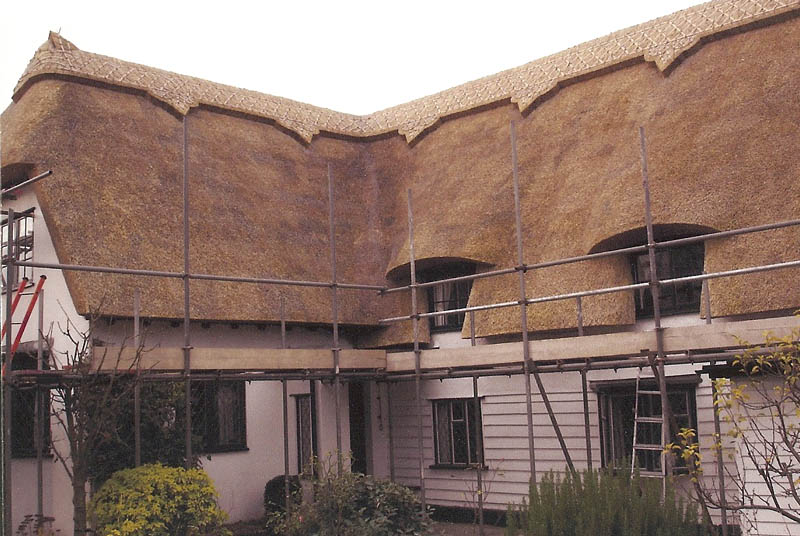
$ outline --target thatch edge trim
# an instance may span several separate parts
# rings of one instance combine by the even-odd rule
[[[511,69],[451,88],[441,92],[371,114],[360,116],[342,113],[284,98],[228,86],[83,51],[59,35],[51,32],[47,42],[37,51],[15,88],[13,98],[17,100],[27,85],[49,75],[64,75],[142,91],[185,115],[194,107],[204,105],[269,119],[295,133],[307,143],[322,132],[354,137],[374,137],[393,132],[403,135],[409,143],[443,118],[508,99],[524,112],[539,98],[566,82],[641,58],[664,72],[686,51],[696,46],[705,38],[800,9],[800,0],[773,0],[769,6],[764,6],[761,0],[713,0],[706,3],[619,31]]]

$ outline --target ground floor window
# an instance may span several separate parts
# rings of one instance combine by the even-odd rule
[[[433,417],[435,452],[435,464],[447,466],[475,464],[479,462],[478,434],[482,434],[481,416],[480,409],[475,407],[474,398],[465,399],[449,399],[433,401]]]
[[[11,397],[12,428],[11,453],[15,458],[32,457],[37,456],[36,405],[40,404],[41,409],[39,414],[42,420],[42,451],[47,454],[50,445],[49,398],[47,391],[38,390],[31,384],[30,386],[20,386],[12,388]],[[13,357],[12,370],[37,370],[37,355],[18,353]]]
[[[619,467],[629,464],[633,451],[634,415],[636,400],[635,385],[632,381],[618,385],[604,386],[599,393],[603,461],[605,467]],[[667,385],[669,403],[679,428],[697,428],[695,393],[695,383],[688,384]],[[639,422],[637,426],[637,444],[661,445],[661,424],[656,422]],[[642,393],[639,397],[638,416],[646,418],[661,417],[662,413],[660,396]],[[661,472],[660,450],[637,450],[637,465],[641,470],[649,472]],[[640,382],[640,390],[656,391],[657,387],[652,380],[644,381]],[[685,471],[685,462],[681,459],[675,459],[675,472]],[[670,440],[676,441],[677,437]]]
[[[245,381],[210,381],[208,382],[193,382],[192,387],[193,404],[192,409],[192,423],[193,433],[202,438],[202,452],[219,452],[247,449],[246,434],[245,390]]]

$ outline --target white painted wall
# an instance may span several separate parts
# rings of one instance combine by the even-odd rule
[[[485,498],[487,508],[504,510],[508,503],[517,503],[527,496],[530,471],[528,455],[527,423],[523,376],[516,375],[511,377],[487,377],[479,379],[479,395],[481,399],[485,459],[488,470],[484,472],[487,492]],[[475,471],[452,469],[433,469],[433,429],[431,401],[440,398],[467,398],[473,395],[471,378],[422,381],[424,462],[427,497],[430,503],[448,506],[465,506],[474,502]],[[587,468],[587,459],[580,374],[575,372],[541,374],[541,377],[576,469]],[[417,412],[413,381],[392,385],[394,461],[398,483],[419,487],[417,443]],[[563,473],[566,469],[566,463],[541,397],[532,380],[536,469],[539,476],[549,471]],[[703,454],[704,484],[715,490],[717,485],[715,457],[711,454],[714,433],[711,384],[706,375],[696,389],[697,416],[701,450]],[[599,405],[596,392],[590,389],[588,396],[593,465],[596,469],[601,464],[600,445]],[[588,381],[635,379],[636,369],[589,371]],[[702,365],[667,366],[668,377],[696,373]],[[726,458],[725,465],[729,473],[737,473],[734,461]],[[678,477],[678,486],[689,490],[688,477]],[[731,493],[735,486],[729,478],[726,488]],[[719,512],[711,511],[715,522],[720,523]],[[378,451],[376,458],[385,454]]]
[[[34,344],[41,330],[49,337],[53,350],[53,357],[58,364],[63,364],[63,355],[59,352],[69,347],[69,342],[63,332],[68,322],[72,323],[72,329],[88,330],[88,322],[76,313],[61,270],[34,269],[31,280],[35,284],[40,275],[47,275],[47,280],[43,288],[43,301],[44,311],[42,327],[38,322],[38,306],[31,317],[22,338],[22,343]],[[72,531],[71,483],[62,465],[53,458],[45,458],[43,469],[44,491],[44,514],[56,518],[55,528],[67,533]],[[12,501],[12,525],[15,529],[26,515],[36,514],[36,460],[13,458],[11,463]],[[3,206],[20,212],[35,206],[34,221],[34,244],[33,259],[37,262],[54,263],[58,260],[40,208],[31,187],[18,191],[16,200],[3,200]],[[56,422],[51,422],[51,434],[54,448],[65,449],[65,439]],[[23,295],[13,316],[13,322],[21,322],[32,297]],[[4,300],[3,305],[3,323],[6,315]],[[28,290],[29,295],[34,287]]]

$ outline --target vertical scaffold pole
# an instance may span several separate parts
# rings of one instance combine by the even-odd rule
[[[646,147],[644,128],[640,126],[639,129],[641,160],[642,180],[644,193],[645,213],[645,220],[647,235],[648,257],[650,277],[650,289],[653,302],[654,318],[654,328],[656,336],[657,352],[657,362],[654,362],[652,351],[648,354],[651,368],[659,388],[662,412],[662,445],[666,445],[668,434],[667,430],[673,426],[669,401],[666,388],[664,364],[664,352],[663,329],[661,325],[660,300],[660,287],[655,252],[655,243],[652,216]],[[666,477],[669,473],[669,459],[662,451],[662,496],[666,496]]]
[[[11,392],[10,379],[12,372],[9,366],[8,373],[1,378],[3,394],[2,398],[3,404],[3,421],[2,426],[3,440],[0,445],[2,450],[3,508],[3,534],[12,534],[12,484],[10,470],[10,459],[12,445],[11,428]],[[8,220],[7,243],[6,293],[5,314],[6,325],[5,338],[6,364],[11,361],[13,321],[12,308],[12,288],[16,280],[15,250],[15,217],[14,210],[9,207],[7,216]]]
[[[477,442],[476,448],[477,454],[476,474],[477,482],[477,493],[478,513],[479,535],[484,536],[484,504],[483,481],[482,471],[484,467],[483,444],[483,435],[479,393],[478,392],[478,375],[472,376],[473,390],[473,398],[474,412],[477,422],[470,425],[479,427],[476,434]]]
[[[184,366],[185,426],[185,465],[188,470],[193,466],[192,440],[191,375],[191,347],[190,324],[190,288],[188,275],[190,270],[189,239],[189,178],[188,116],[183,116],[183,252],[184,256],[183,279],[184,309],[184,344],[183,348]]]
[[[37,380],[36,389],[35,409],[34,422],[35,430],[37,497],[37,513],[40,517],[43,516],[44,507],[43,488],[43,457],[44,427],[45,419],[49,419],[49,412],[46,416],[43,409],[50,406],[45,404],[44,398],[44,394],[50,392],[42,390]],[[44,327],[44,289],[40,289],[38,305],[37,364],[37,370],[44,370],[44,335],[43,331]]]
[[[140,363],[137,362],[136,378],[134,386],[134,433],[135,455],[135,467],[139,467],[142,463],[141,458],[141,393],[140,370]],[[140,336],[140,291],[137,287],[134,292],[134,323],[133,328],[134,332],[133,341],[135,351],[139,356],[141,351]]]
[[[420,487],[420,492],[422,515],[426,516],[427,512],[424,464],[423,419],[423,405],[421,393],[421,352],[419,344],[419,315],[417,307],[417,285],[414,246],[414,225],[411,188],[407,190],[407,194],[409,234],[409,252],[411,287],[411,297],[413,340],[413,349],[415,357],[415,393],[417,409],[417,429]]]
[[[288,388],[286,379],[281,379],[282,389],[282,405],[284,462],[284,488],[285,502],[287,513],[290,509],[291,503],[289,477],[290,470],[289,461],[288,397]],[[281,343],[281,348],[286,350],[286,334],[285,311],[285,300],[283,295],[281,295],[280,302],[280,321]]]
[[[394,482],[395,480],[394,445],[392,422],[393,424],[392,410],[391,382],[385,382],[386,390],[387,412],[387,421],[388,440],[390,481]]]
[[[722,531],[722,536],[728,536],[729,532],[728,525],[726,493],[726,484],[723,457],[721,427],[719,412],[719,391],[716,382],[712,380],[712,389],[713,415],[715,435],[716,451],[716,466],[719,490],[719,496]],[[716,361],[711,361],[710,365],[714,368]]]
[[[533,485],[537,483],[535,455],[535,444],[533,430],[533,414],[532,393],[530,377],[531,369],[527,315],[525,271],[521,268],[524,262],[522,239],[521,215],[518,170],[515,124],[512,120],[511,125],[512,164],[515,210],[515,224],[517,239],[519,291],[520,295],[520,309],[521,331],[523,351],[523,363],[526,409],[529,459],[530,467],[530,481]]]
[[[575,469],[570,455],[539,373],[531,359],[530,354],[527,318],[527,302],[525,276],[526,271],[525,266],[522,239],[521,206],[515,123],[511,121],[512,162],[515,210],[515,219],[517,239],[519,284],[520,292],[520,309],[523,347],[523,364],[525,380],[527,413],[528,413],[529,454],[531,461],[531,481],[536,484],[534,448],[533,440],[532,399],[530,383],[530,374],[534,377],[539,392],[570,472],[575,473]]]
[[[592,470],[593,466],[592,452],[591,431],[589,413],[588,393],[587,372],[586,367],[580,370],[581,377],[584,424],[584,429],[586,445],[587,463],[588,470]],[[580,296],[576,298],[577,316],[577,322],[578,336],[581,337],[584,335],[584,330],[582,300]]]
[[[334,371],[334,398],[337,456],[337,474],[342,474],[343,470],[342,437],[340,407],[340,359],[338,313],[338,299],[335,232],[335,215],[333,178],[330,162],[327,167],[329,197],[329,210],[331,273],[332,311],[332,348]]]

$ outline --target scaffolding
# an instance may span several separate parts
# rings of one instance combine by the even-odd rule
[[[664,377],[665,364],[712,363],[733,359],[737,349],[697,354],[691,352],[673,353],[665,351],[658,296],[661,287],[701,281],[705,298],[703,309],[707,324],[712,322],[707,280],[800,266],[800,260],[660,280],[655,259],[656,250],[721,238],[800,225],[797,219],[658,242],[654,239],[644,128],[639,129],[642,181],[647,244],[532,264],[524,262],[515,123],[510,125],[517,266],[425,282],[417,282],[414,242],[414,219],[411,188],[407,193],[410,284],[396,287],[340,282],[337,276],[334,205],[335,197],[332,167],[327,165],[331,280],[317,281],[225,276],[191,272],[189,261],[189,169],[188,118],[184,115],[182,167],[183,199],[183,270],[179,272],[25,261],[15,259],[13,225],[8,226],[9,253],[3,261],[10,282],[19,267],[180,279],[183,283],[183,370],[179,372],[135,372],[135,461],[141,464],[140,405],[139,383],[154,381],[183,381],[185,402],[185,454],[187,466],[191,463],[191,383],[224,379],[281,382],[282,390],[284,465],[287,505],[289,500],[288,406],[287,381],[294,380],[331,382],[334,387],[336,421],[337,471],[343,471],[340,395],[341,381],[371,380],[385,385],[388,408],[389,478],[395,479],[391,384],[414,381],[420,490],[423,516],[427,505],[424,463],[422,381],[437,379],[472,378],[473,402],[479,408],[478,381],[481,377],[523,375],[524,379],[530,483],[537,484],[533,423],[531,375],[534,380],[570,472],[576,470],[540,374],[580,372],[588,467],[593,465],[589,416],[587,372],[591,370],[650,367],[660,391],[664,420],[673,427]],[[190,328],[190,280],[327,288],[331,293],[331,346],[332,368],[324,370],[259,370],[200,372],[192,369],[192,344]],[[534,304],[563,300],[575,300],[578,338],[584,336],[582,298],[648,288],[653,295],[656,348],[610,359],[541,363],[531,359],[527,307]],[[340,359],[338,293],[340,289],[374,292],[382,296],[400,292],[410,292],[411,312],[406,315],[380,319],[379,324],[412,321],[414,368],[413,373],[375,369],[370,371],[342,370]],[[469,314],[471,346],[476,346],[475,312],[518,306],[522,347],[521,365],[479,366],[443,370],[422,367],[419,320],[456,313]],[[530,271],[607,257],[647,252],[651,267],[649,282],[638,283],[529,298],[524,275]],[[435,285],[518,274],[519,300],[429,312],[419,312],[418,291]],[[3,378],[3,476],[5,532],[11,533],[10,392],[20,382],[32,382],[42,389],[53,382],[69,383],[80,378],[69,370],[42,370],[42,298],[39,302],[39,370],[9,371]],[[481,534],[483,530],[483,447],[478,445],[479,460],[475,467]],[[37,447],[38,514],[43,514],[41,440]],[[134,341],[140,344],[140,297],[138,289],[134,296]],[[285,304],[281,297],[280,312],[281,349],[287,349]],[[51,175],[50,171],[2,192],[4,198],[27,185]],[[5,349],[12,349],[12,315],[6,314]],[[12,311],[12,292],[6,292],[5,311]],[[723,535],[728,533],[726,510],[722,509]],[[41,407],[37,407],[37,431],[42,425]],[[16,221],[15,211],[7,210],[8,222]],[[718,464],[718,478],[724,483],[722,465]],[[719,417],[714,411],[715,429],[719,434]],[[721,503],[725,505],[724,484],[720,489]]]

